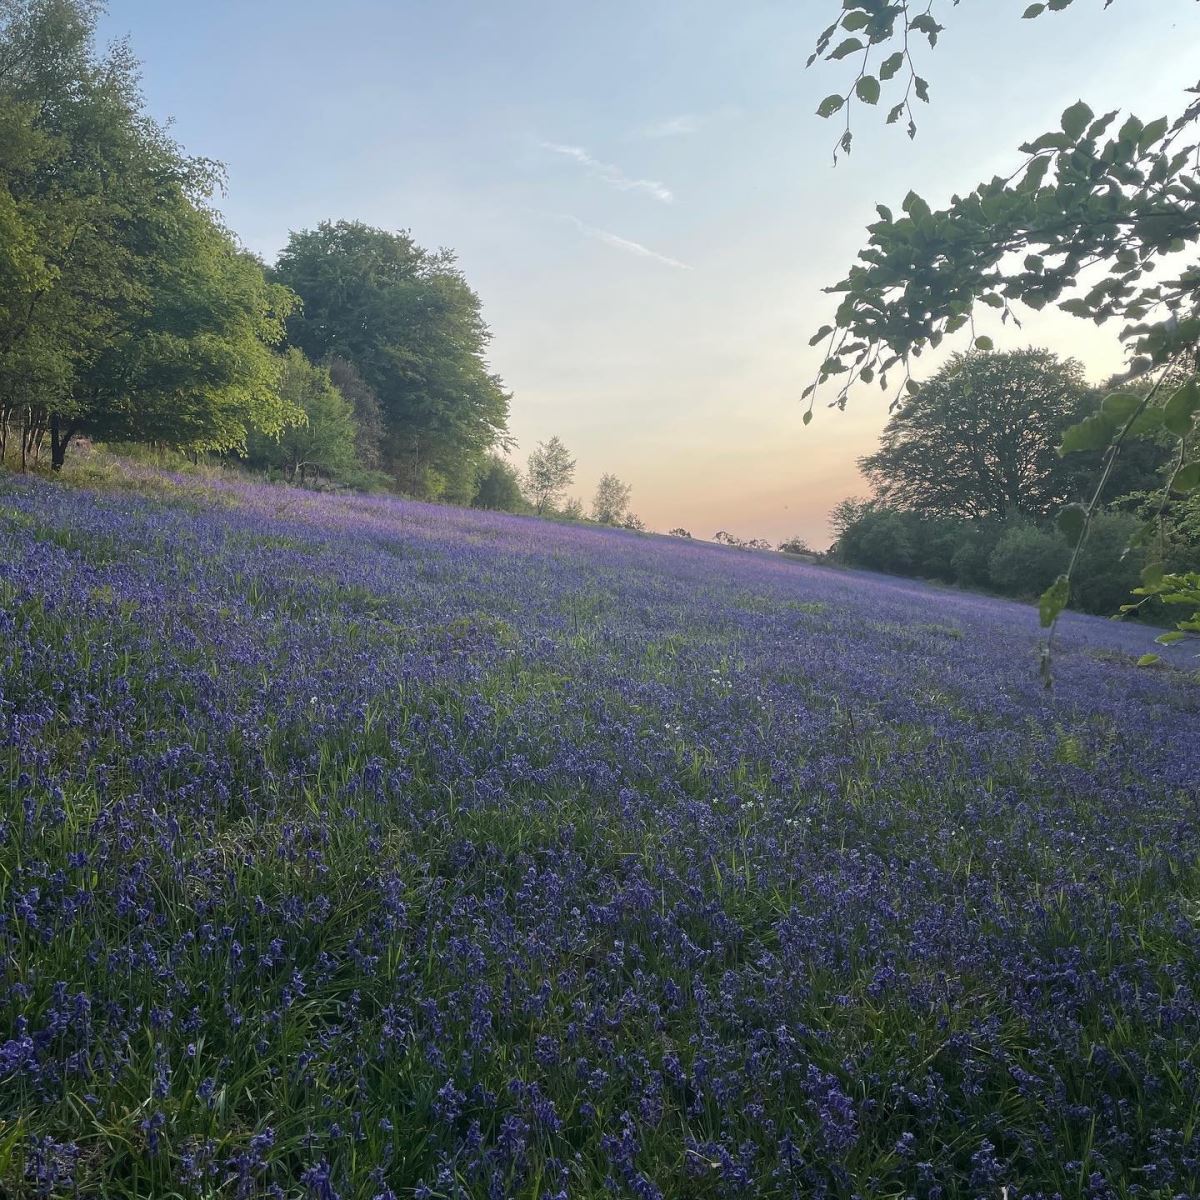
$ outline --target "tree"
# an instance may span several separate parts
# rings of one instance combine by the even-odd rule
[[[351,405],[356,426],[355,457],[364,468],[375,469],[380,466],[380,449],[384,434],[383,412],[378,396],[351,362],[335,355],[327,361],[331,381]]]
[[[682,527],[676,527],[667,532],[669,536],[677,537],[690,540],[693,536],[688,530]]]
[[[283,358],[279,387],[282,399],[296,413],[296,417],[274,436],[259,433],[250,440],[249,459],[282,469],[291,480],[297,477],[302,485],[310,474],[336,474],[352,466],[355,460],[356,423],[352,406],[333,383],[329,369],[315,366],[296,348],[290,348]]]
[[[516,467],[500,456],[493,454],[488,457],[481,471],[472,505],[478,508],[511,512],[519,512],[528,510],[522,493],[520,474]]]
[[[292,299],[285,289],[268,285],[258,262],[242,252],[206,204],[221,174],[215,164],[187,157],[142,111],[135,62],[120,45],[102,58],[93,49],[98,6],[83,0],[9,0],[0,11],[0,147],[4,149],[0,209],[6,247],[0,254],[7,299],[0,302],[0,427],[19,427],[23,459],[49,436],[52,468],[60,468],[75,434],[164,441],[189,449],[239,448],[251,426],[278,430],[292,414],[279,400],[277,363],[267,344],[278,339]]]
[[[574,482],[576,462],[560,439],[555,435],[545,442],[541,442],[529,455],[525,480],[526,490],[537,514],[541,515],[558,503],[566,490]]]
[[[510,398],[499,378],[488,370],[485,354],[490,337],[477,295],[468,285],[451,251],[426,252],[408,234],[381,230],[356,221],[322,222],[317,229],[292,233],[277,262],[274,276],[298,294],[304,307],[288,322],[288,338],[315,362],[338,356],[353,365],[378,399],[383,415],[380,461],[405,490],[420,494],[470,501],[479,467],[488,451],[504,438]]]
[[[620,525],[625,517],[631,495],[632,488],[613,474],[605,473],[601,477],[592,501],[591,518],[598,523],[608,525]]]
[[[1079,494],[1079,465],[1057,454],[1062,433],[1094,407],[1079,362],[1061,360],[1045,350],[955,355],[913,396],[908,396],[888,420],[878,451],[859,460],[881,502],[930,514],[981,519],[1018,513],[1041,517]]]
[[[1200,343],[1200,265],[1193,251],[1200,237],[1200,191],[1193,174],[1193,147],[1185,143],[1200,118],[1200,83],[1180,113],[1147,121],[1115,110],[1097,115],[1082,99],[1066,108],[1054,128],[1019,147],[1023,159],[1012,173],[980,184],[939,212],[910,190],[898,215],[884,205],[855,266],[830,290],[841,297],[832,323],[817,331],[811,344],[825,344],[822,363],[806,397],[836,378],[835,403],[844,404],[853,385],[875,381],[886,391],[891,375],[903,393],[920,388],[910,375],[915,357],[968,327],[975,347],[989,349],[992,341],[972,325],[977,310],[992,309],[1006,322],[1023,306],[1036,310],[1051,305],[1094,322],[1124,321],[1121,333],[1138,372],[1157,371],[1160,377],[1144,395],[1119,391],[1064,441],[1064,449],[1101,452],[1104,463],[1087,504],[1063,510],[1062,525],[1075,548],[1069,568],[1041,600],[1042,623],[1052,627],[1070,596],[1071,576],[1117,460],[1130,439],[1166,430],[1177,439],[1178,453],[1170,490],[1179,497],[1200,489],[1200,461],[1193,436],[1200,392],[1195,374]],[[888,112],[889,123],[907,114],[910,136],[916,132],[910,96],[928,100],[928,84],[916,72],[913,53],[922,36],[933,47],[943,29],[928,6],[848,0],[818,39],[814,56],[836,61],[853,58],[859,67],[850,88],[824,98],[818,115],[846,114],[839,147],[850,150],[853,103],[878,104],[885,86],[907,86]],[[1183,582],[1150,562],[1144,587],[1180,596]],[[1030,19],[1068,8],[1073,0],[1029,4],[1023,15]],[[1172,367],[1186,369],[1189,381],[1168,394],[1161,383]],[[1192,256],[1180,269],[1171,257],[1190,249]]]
[[[805,539],[797,535],[780,542],[777,548],[779,552],[790,555],[811,556],[814,552]]]

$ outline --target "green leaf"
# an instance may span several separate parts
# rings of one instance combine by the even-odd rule
[[[1061,126],[1063,130],[1073,141],[1078,141],[1094,118],[1094,112],[1086,103],[1081,100],[1065,109],[1061,118]]]
[[[1071,503],[1061,509],[1057,517],[1057,524],[1060,531],[1068,538],[1072,545],[1078,542],[1086,526],[1087,520],[1087,509],[1080,503]]]
[[[879,69],[879,78],[884,81],[889,80],[894,77],[903,64],[904,59],[904,55],[902,51],[897,51],[884,60]]]
[[[1023,153],[1035,154],[1048,149],[1067,149],[1073,144],[1071,139],[1064,133],[1051,131],[1041,135],[1031,142],[1022,144],[1019,148]]]
[[[876,208],[882,220],[886,222],[891,223],[894,219],[891,209],[884,205],[877,205]]]
[[[1176,472],[1171,482],[1171,490],[1180,494],[1187,494],[1200,487],[1200,459],[1184,465]]]
[[[931,209],[927,202],[911,189],[902,203],[902,208],[915,220],[927,219],[931,214]]]
[[[991,351],[994,347],[993,339],[986,335],[979,335],[974,342],[974,347],[982,351]]]
[[[1043,156],[1032,160],[1022,181],[1022,185],[1026,190],[1035,191],[1040,187],[1048,171],[1051,161],[1049,157]]]
[[[823,118],[827,118],[840,110],[843,106],[845,102],[845,98],[839,94],[835,93],[829,95],[822,100],[817,110],[817,115]]]
[[[1129,426],[1126,436],[1135,439],[1145,438],[1163,427],[1163,410],[1155,408],[1146,408],[1137,416]]]
[[[872,105],[876,104],[880,95],[880,83],[874,76],[864,75],[856,82],[855,91],[859,99],[865,103]]]
[[[1101,406],[1101,412],[1113,418],[1117,424],[1124,424],[1142,404],[1142,398],[1130,393],[1118,393],[1110,394],[1103,399]]]
[[[804,412],[802,420],[805,426],[809,424],[813,418],[813,414],[810,408]]]
[[[851,37],[842,41],[828,56],[830,60],[837,61],[863,48],[863,43],[856,37]]]
[[[1178,630],[1174,630],[1163,634],[1155,639],[1156,643],[1164,645],[1171,645],[1183,640],[1187,635],[1183,632]]]
[[[1041,596],[1039,602],[1039,612],[1041,627],[1046,628],[1051,626],[1065,607],[1069,598],[1070,586],[1068,577],[1064,574],[1059,576],[1055,581]]]
[[[1200,382],[1194,377],[1186,382],[1168,399],[1163,409],[1163,426],[1181,439],[1191,432],[1194,415],[1200,407]]]
[[[1144,586],[1150,588],[1154,587],[1161,583],[1165,574],[1165,570],[1162,563],[1150,563],[1143,568],[1140,574],[1141,581]]]
[[[1165,135],[1168,125],[1167,117],[1162,117],[1148,123],[1142,130],[1138,138],[1138,148],[1143,152]]]
[[[1103,412],[1098,412],[1064,431],[1060,454],[1103,449],[1109,445],[1116,430],[1116,424],[1112,417]]]
[[[1023,19],[1033,19],[1040,15],[1045,9],[1045,3],[1033,3],[1026,8],[1022,15]]]
[[[821,342],[826,337],[833,332],[833,327],[827,324],[821,327],[809,340],[809,346],[815,346]]]
[[[1149,653],[1141,656],[1137,661],[1136,665],[1139,667],[1145,667],[1158,664],[1162,662],[1161,656],[1153,653]]]

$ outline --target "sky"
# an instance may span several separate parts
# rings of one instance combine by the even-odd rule
[[[897,205],[911,187],[934,205],[1020,163],[1016,145],[1055,126],[1062,109],[1082,97],[1098,112],[1122,106],[1147,119],[1182,108],[1184,88],[1195,83],[1200,4],[1186,0],[1078,0],[1066,11],[1023,22],[1026,0],[972,0],[941,15],[947,30],[921,63],[932,90],[915,141],[864,108],[855,119],[853,154],[832,163],[838,124],[814,116],[822,96],[848,86],[848,63],[803,66],[821,29],[841,10],[839,0],[110,0],[102,37],[128,37],[142,64],[147,105],[190,153],[223,160],[229,176],[221,211],[245,244],[271,261],[292,231],[343,218],[410,232],[421,245],[453,247],[493,332],[489,361],[513,392],[510,423],[518,465],[537,442],[557,433],[578,458],[575,492],[587,503],[601,473],[613,471],[633,487],[633,508],[651,528],[828,543],[827,513],[839,499],[869,491],[855,468],[887,421],[887,398],[873,387],[852,395],[846,412],[820,407],[807,427],[800,395],[818,365],[807,339],[833,311],[823,287],[840,279],[863,243],[877,203]],[[1079,358],[1097,382],[1123,365],[1115,332],[1055,314],[1031,315],[1021,331],[979,323],[1001,349],[1036,343]]]

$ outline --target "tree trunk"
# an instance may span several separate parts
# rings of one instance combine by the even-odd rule
[[[63,425],[58,414],[52,413],[50,419],[51,447],[51,469],[56,472],[61,470],[64,464],[67,447],[75,432],[74,427]]]

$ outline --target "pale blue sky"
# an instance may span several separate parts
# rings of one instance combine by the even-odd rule
[[[1020,21],[1027,0],[971,0],[944,16],[948,29],[924,65],[933,90],[915,144],[866,111],[856,120],[854,154],[833,169],[834,125],[813,116],[821,96],[844,85],[846,69],[803,66],[816,35],[841,7],[837,0],[374,0],[110,0],[104,36],[129,35],[143,68],[148,104],[191,152],[224,160],[230,172],[225,217],[248,246],[271,259],[291,230],[342,217],[411,231],[421,244],[454,247],[494,330],[491,361],[514,391],[511,426],[523,457],[536,441],[557,432],[579,457],[578,491],[587,500],[601,471],[614,471],[634,486],[634,508],[656,529],[683,524],[702,537],[723,528],[748,537],[801,533],[824,545],[827,511],[840,497],[863,492],[853,460],[872,447],[887,414],[879,392],[866,390],[845,413],[823,411],[804,429],[798,397],[816,365],[807,338],[830,312],[820,287],[841,277],[878,202],[896,204],[911,186],[934,203],[1016,163],[1015,145],[1055,124],[1062,109],[1081,96],[1098,110],[1130,104],[1145,117],[1179,109],[1182,89],[1195,81],[1200,5],[1191,0],[1079,0],[1065,13]],[[1121,365],[1113,334],[1052,315],[1027,323],[1024,334],[992,330],[999,346],[1038,342],[1081,357],[1097,379]]]

